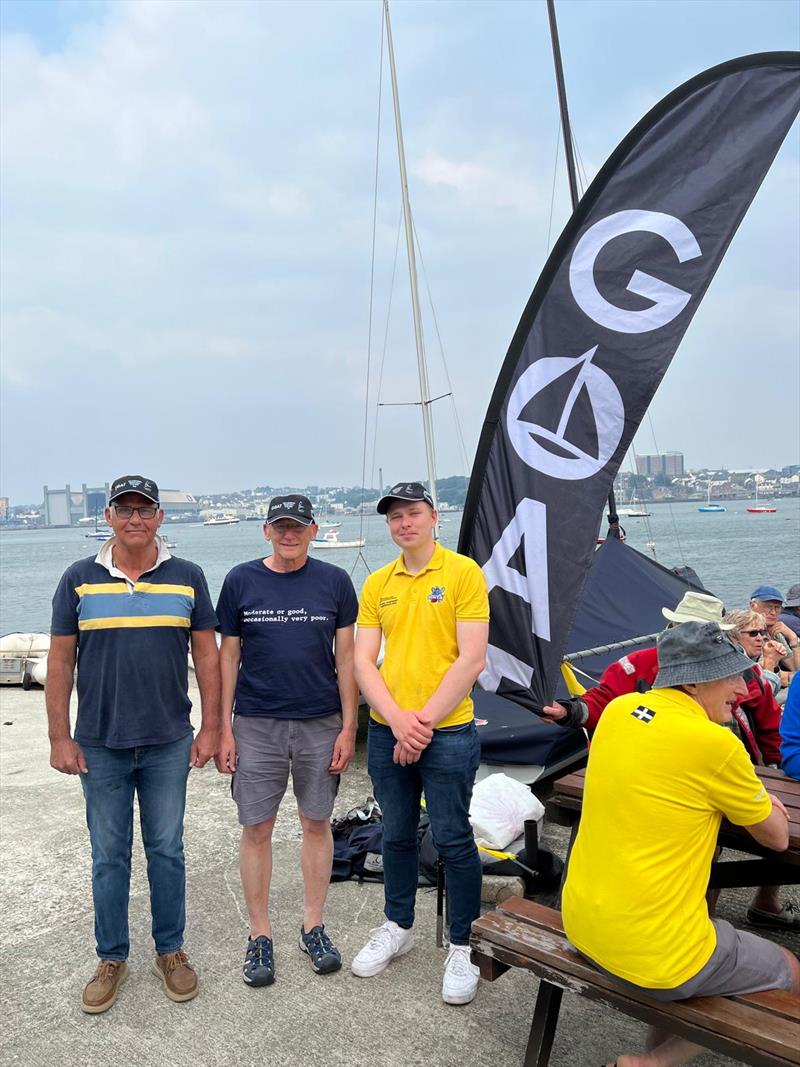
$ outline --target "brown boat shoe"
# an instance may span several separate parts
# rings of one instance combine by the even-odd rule
[[[100,960],[94,975],[83,989],[81,1000],[81,1008],[85,1013],[98,1014],[106,1011],[115,1003],[120,985],[128,973],[127,963],[123,961]]]
[[[161,979],[167,997],[176,1002],[184,1002],[192,999],[198,994],[198,979],[196,973],[189,964],[187,954],[182,950],[178,950],[169,953],[157,955],[154,959],[152,965],[153,973]]]

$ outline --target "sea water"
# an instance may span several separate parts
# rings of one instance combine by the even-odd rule
[[[699,513],[697,503],[652,504],[650,518],[622,518],[629,545],[651,556],[647,543],[655,542],[655,558],[666,567],[691,565],[707,588],[732,608],[746,606],[750,592],[757,584],[772,583],[783,591],[800,580],[800,498],[783,498],[775,502],[776,514],[747,514],[748,500],[729,503],[725,513]],[[49,631],[51,598],[60,576],[71,562],[96,553],[100,544],[85,537],[86,530],[77,528],[0,532],[0,634],[16,631]],[[211,527],[165,522],[162,529],[176,545],[172,554],[195,561],[204,569],[214,601],[228,570],[237,563],[267,554],[260,522],[241,522],[237,525]],[[344,517],[338,532],[341,540],[354,539],[360,535],[366,539],[365,549],[311,550],[319,559],[338,565],[349,572],[359,591],[368,573],[390,561],[397,553],[382,517]],[[443,514],[441,541],[447,547],[456,548],[462,514]]]

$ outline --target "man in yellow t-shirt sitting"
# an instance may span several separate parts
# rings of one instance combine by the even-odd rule
[[[450,944],[441,993],[446,1004],[467,1004],[474,998],[478,983],[477,969],[470,961],[469,937],[471,924],[480,913],[481,866],[469,819],[469,805],[480,754],[470,691],[484,664],[488,635],[488,593],[483,573],[474,561],[440,546],[433,537],[438,517],[429,494],[420,482],[396,484],[378,503],[378,512],[386,517],[392,539],[402,552],[398,559],[369,576],[362,590],[355,653],[356,678],[371,707],[367,765],[383,815],[383,856],[386,922],[376,929],[351,964],[354,975],[370,978],[413,947],[414,908],[418,876],[417,830],[423,791],[435,843],[445,865],[450,917]],[[382,665],[377,667],[382,637],[386,640]]]
[[[746,828],[761,845],[781,851],[788,847],[788,817],[780,800],[766,793],[740,740],[723,726],[731,719],[731,704],[747,691],[741,676],[752,662],[733,646],[716,622],[690,622],[664,632],[658,639],[659,672],[651,692],[618,697],[607,706],[595,733],[588,764],[581,822],[569,863],[562,904],[565,929],[572,944],[601,970],[626,987],[665,1001],[705,995],[734,995],[772,988],[800,991],[800,963],[789,950],[709,916],[705,898],[721,817]],[[685,1039],[652,1031],[644,1054],[619,1057],[616,1067],[675,1067],[701,1051]]]

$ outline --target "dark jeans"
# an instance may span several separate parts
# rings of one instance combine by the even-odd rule
[[[159,955],[182,948],[185,919],[185,873],[183,843],[183,823],[192,734],[173,743],[122,749],[81,745],[89,772],[80,776],[86,803],[86,814],[92,849],[92,885],[95,916],[96,951],[99,959],[126,960],[129,950],[128,910],[131,867],[134,792],[138,795],[142,839],[147,860],[152,920],[152,935]]]
[[[434,843],[444,862],[450,919],[450,942],[457,945],[468,945],[471,924],[480,914],[482,869],[468,814],[475,774],[480,760],[480,747],[474,722],[455,727],[435,730],[433,738],[418,762],[405,767],[393,763],[394,736],[387,726],[371,721],[369,729],[368,768],[383,815],[383,857],[386,917],[406,929],[412,928],[418,877],[418,826],[421,796],[424,792]]]

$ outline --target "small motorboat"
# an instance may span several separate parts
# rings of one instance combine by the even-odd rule
[[[338,535],[338,529],[331,529],[321,537],[313,539],[310,543],[310,547],[316,549],[351,549],[364,547],[366,542],[364,538],[355,539],[346,541],[340,541]]]
[[[231,513],[225,513],[217,515],[213,515],[206,519],[203,523],[204,526],[217,526],[238,524],[240,521],[239,517]]]
[[[718,504],[706,504],[697,508],[697,512],[710,513],[720,513],[728,511],[725,506]]]

